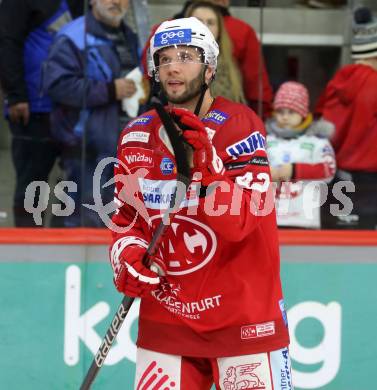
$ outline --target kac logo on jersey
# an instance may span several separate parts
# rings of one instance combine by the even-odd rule
[[[161,32],[156,34],[154,40],[154,45],[155,47],[159,47],[169,45],[189,43],[191,42],[191,34],[192,30],[190,29],[177,29],[168,31]]]
[[[208,226],[192,218],[181,215],[175,215],[170,227],[164,234],[164,238],[161,243],[159,251],[166,264],[168,275],[184,275],[192,273],[202,268],[212,260],[216,252],[217,246],[217,239],[213,230]],[[155,228],[159,225],[162,215],[154,215],[150,220]]]
[[[218,110],[213,110],[209,112],[208,112],[204,118],[203,117],[203,122],[208,121],[214,122],[214,123],[218,124],[222,124],[227,120],[229,116],[225,113]]]
[[[226,151],[228,155],[235,159],[242,155],[251,155],[258,150],[265,150],[266,141],[264,136],[260,132],[256,131],[246,138],[243,139],[228,147]]]
[[[173,173],[174,171],[174,164],[172,160],[168,157],[164,157],[161,162],[160,167],[161,172],[165,175],[169,175]]]

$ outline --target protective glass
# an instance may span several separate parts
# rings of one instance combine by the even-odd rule
[[[177,47],[170,47],[159,51],[155,54],[156,58],[156,69],[158,70],[161,68],[174,64],[180,64],[184,65],[187,64],[200,63],[204,63],[202,52],[200,48],[188,46],[179,46]]]

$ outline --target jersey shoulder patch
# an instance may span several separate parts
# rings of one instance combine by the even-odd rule
[[[120,141],[121,146],[129,144],[138,143],[144,145],[148,144],[152,127],[153,129],[154,122],[157,122],[158,118],[155,112],[149,111],[134,119],[128,123],[124,129],[121,134]]]

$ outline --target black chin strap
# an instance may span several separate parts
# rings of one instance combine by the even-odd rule
[[[209,87],[205,80],[205,72],[207,68],[207,65],[205,65],[204,71],[202,75],[202,81],[201,92],[197,103],[195,108],[194,113],[195,115],[199,116],[199,115],[204,98],[206,92]]]
[[[199,115],[206,91],[208,88],[208,86],[204,81],[201,88],[201,92],[197,103],[194,112],[194,114],[198,116]]]

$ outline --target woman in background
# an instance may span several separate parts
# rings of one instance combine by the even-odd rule
[[[186,11],[185,17],[195,17],[205,24],[212,32],[219,45],[220,51],[218,62],[216,78],[211,85],[211,92],[214,97],[221,95],[235,102],[240,102],[245,103],[246,100],[243,92],[242,77],[239,68],[232,55],[232,45],[228,33],[224,27],[223,18],[217,5],[205,1],[197,1],[190,5]]]

